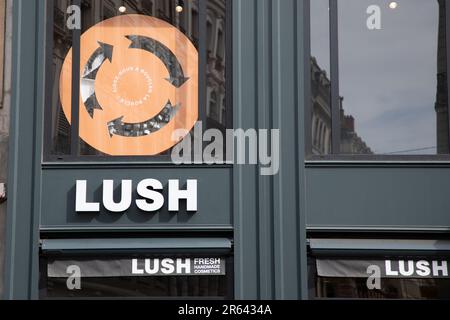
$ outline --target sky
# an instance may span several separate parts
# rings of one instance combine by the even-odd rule
[[[436,154],[436,116],[434,108],[436,99],[436,88],[439,9],[437,0],[399,0],[397,9],[389,9],[389,0],[339,0],[339,59],[340,93],[344,98],[343,106],[346,114],[351,115],[355,118],[356,132],[376,154],[400,153],[413,154]],[[316,57],[320,66],[329,73],[329,43],[328,0],[311,0],[311,39],[312,55]],[[372,5],[378,5],[381,10],[381,30],[369,30],[366,22],[369,17],[365,10]],[[402,151],[430,148],[419,152],[404,152]]]

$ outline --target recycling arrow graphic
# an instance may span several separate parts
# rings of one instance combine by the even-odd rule
[[[91,118],[94,118],[94,110],[103,110],[97,99],[95,92],[95,80],[100,69],[107,59],[112,63],[114,50],[113,46],[102,42],[98,42],[100,47],[93,53],[85,67],[82,77],[82,100]],[[169,100],[160,113],[151,119],[138,123],[129,123],[123,122],[123,116],[111,121],[107,125],[110,136],[117,135],[130,137],[134,137],[148,135],[159,130],[169,123],[180,108],[180,104],[173,106]],[[132,43],[129,48],[136,49],[141,49],[150,52],[159,58],[164,64],[169,72],[170,78],[165,79],[177,88],[181,87],[189,78],[185,77],[183,70],[178,60],[171,50],[161,43],[151,38],[140,36],[126,36]]]
[[[87,111],[92,119],[94,116],[94,110],[103,110],[98,101],[95,92],[95,82],[98,72],[105,61],[108,60],[111,64],[113,57],[113,46],[111,45],[100,42],[98,42],[100,47],[92,54],[87,63],[84,69],[81,79],[81,84],[83,89],[81,92],[81,97]]]
[[[185,77],[183,70],[177,58],[173,52],[162,43],[154,39],[148,37],[135,35],[130,35],[126,36],[132,43],[129,48],[134,49],[141,49],[149,52],[157,56],[164,64],[168,70],[171,78],[165,79],[177,88],[180,88],[189,78]]]
[[[158,155],[168,150],[178,143],[180,139],[174,140],[172,135],[177,131],[190,132],[198,120],[199,115],[198,104],[199,59],[198,50],[189,38],[177,27],[161,19],[141,14],[124,14],[99,22],[85,31],[81,36],[81,43],[79,57],[81,66],[80,70],[79,135],[82,140],[94,149],[104,154],[119,156],[141,156]],[[72,126],[73,96],[72,88],[74,49],[68,51],[61,70],[59,85],[59,95],[63,112],[69,122]]]
[[[108,123],[108,130],[112,138],[114,134],[126,137],[136,137],[148,135],[161,129],[171,121],[180,107],[180,104],[173,106],[169,99],[166,105],[160,113],[154,117],[146,121],[139,123],[127,123],[123,122],[124,116],[120,117],[117,119],[113,120]]]

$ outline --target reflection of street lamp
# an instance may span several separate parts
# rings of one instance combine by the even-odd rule
[[[122,1],[122,5],[118,8],[120,9],[118,9],[120,13],[124,13],[128,10],[127,9],[125,5],[124,1]]]
[[[398,3],[395,1],[393,1],[389,3],[389,8],[392,9],[396,9],[398,7]]]
[[[177,3],[177,4],[175,9],[177,13],[181,13],[184,9],[184,4],[183,0],[178,0]]]
[[[0,204],[5,202],[7,200],[6,189],[6,184],[4,183],[0,183]]]

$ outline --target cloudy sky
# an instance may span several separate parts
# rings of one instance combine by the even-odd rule
[[[389,0],[339,0],[340,95],[344,97],[344,108],[346,113],[354,116],[358,133],[374,152],[379,154],[390,153],[402,153],[401,151],[429,148],[418,152],[402,152],[408,154],[425,154],[436,153],[436,117],[434,109],[436,98],[436,87],[439,8],[437,0],[399,0],[396,10],[389,9]],[[328,0],[311,0],[311,9],[312,55],[316,57],[320,66],[329,73],[329,47]],[[381,9],[381,30],[368,30],[366,22],[369,16],[366,11],[370,5],[378,5]]]

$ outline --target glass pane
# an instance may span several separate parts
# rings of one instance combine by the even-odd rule
[[[225,95],[225,44],[226,30],[225,7],[226,5],[225,0],[209,0],[207,3],[207,39],[206,43],[207,47],[208,64],[207,71],[207,128],[217,128],[223,131],[227,128],[227,115]]]
[[[60,86],[71,87],[71,81],[59,78],[62,68],[64,60],[72,46],[72,31],[68,29],[66,25],[68,1],[58,0],[54,1],[53,16],[53,48],[52,63],[50,73],[50,78],[51,84],[46,84],[50,87],[51,93],[51,98],[52,112],[51,119],[47,113],[46,117],[47,124],[51,129],[51,154],[56,155],[66,155],[70,154],[70,135],[71,131],[69,122],[64,114],[61,104],[59,90]]]
[[[226,276],[182,276],[178,277],[172,276],[167,277],[128,277],[106,278],[86,278],[81,281],[83,285],[81,290],[69,290],[67,287],[67,279],[63,278],[47,278],[47,294],[46,298],[87,298],[135,297],[155,297],[196,298],[202,297],[225,298],[227,295],[226,280]]]
[[[229,263],[225,266],[227,259],[215,255],[201,258],[199,257],[179,254],[170,256],[157,256],[133,257],[101,256],[94,259],[78,257],[71,259],[59,257],[55,259],[41,256],[40,265],[40,295],[41,299],[56,298],[186,298],[203,298],[207,297],[219,299],[229,298],[233,294],[230,286],[233,273]]]
[[[313,0],[311,4],[311,77],[312,81],[311,85],[312,93],[312,114],[310,114],[312,135],[312,153],[316,155],[331,154],[331,124],[330,83],[330,41],[329,18],[329,0]]]
[[[82,66],[80,108],[80,122],[81,155],[157,155],[165,153],[176,143],[172,139],[172,131],[179,129],[191,130],[198,119],[198,46],[193,45],[193,29],[184,27],[184,34],[179,28],[180,20],[187,21],[186,16],[194,10],[198,11],[198,2],[194,0],[186,2],[181,11],[176,9],[177,0],[159,0],[143,5],[147,1],[115,2],[89,2],[83,8],[83,35],[81,39],[81,62]]]
[[[308,278],[311,298],[326,299],[419,299],[423,300],[434,299],[450,300],[450,279],[448,275],[448,257],[428,256],[391,257],[383,256],[373,257],[365,255],[358,259],[357,257],[337,258],[344,259],[345,263],[328,264],[320,266],[315,264],[318,260],[314,258],[308,258]],[[333,257],[319,257],[328,261],[334,261]],[[386,262],[390,264],[385,266]]]
[[[80,89],[79,118],[80,155],[121,156],[146,156],[169,155],[172,148],[184,139],[191,139],[187,134],[201,121],[210,128],[224,129],[228,126],[225,100],[225,0],[207,0],[208,39],[204,39],[207,51],[207,88],[199,88],[199,64],[200,29],[199,0],[81,1],[81,48],[79,53],[72,51],[72,32],[66,23],[77,13],[70,10],[70,1],[55,0],[52,87],[52,116],[46,119],[51,128],[51,155],[70,155],[72,62],[80,60]],[[205,96],[209,107],[201,105],[200,94]],[[176,130],[184,130],[186,134],[173,138]],[[205,119],[200,117],[205,114],[202,110],[207,110]]]
[[[317,284],[316,298],[375,299],[434,299],[450,299],[450,279],[381,279],[382,290],[369,290],[366,283],[368,279],[358,278],[330,278],[318,277]]]
[[[372,0],[339,0],[339,80],[341,100],[341,153],[348,154],[417,155],[434,154],[445,154],[449,153],[448,144],[447,68],[446,57],[445,28],[445,1],[404,0],[400,1]]]

